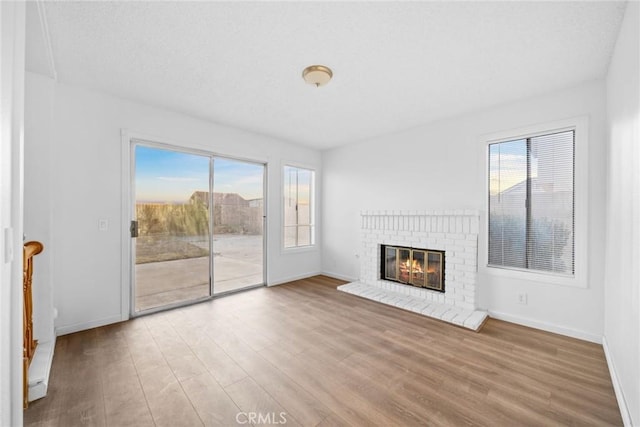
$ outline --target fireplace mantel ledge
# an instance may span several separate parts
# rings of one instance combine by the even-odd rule
[[[477,310],[463,309],[452,305],[434,302],[418,296],[409,295],[385,289],[372,285],[360,282],[352,282],[339,286],[337,289],[344,292],[374,301],[389,305],[466,328],[478,332],[483,325],[488,315],[487,311]]]
[[[360,216],[463,216],[480,217],[480,210],[460,209],[444,209],[442,210],[364,210],[360,212]]]

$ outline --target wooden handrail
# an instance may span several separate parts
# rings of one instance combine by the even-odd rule
[[[43,251],[43,244],[36,241],[31,241],[24,244],[23,253],[23,407],[28,408],[28,370],[34,355],[37,344],[37,340],[33,340],[33,310],[32,287],[33,263],[33,257]]]

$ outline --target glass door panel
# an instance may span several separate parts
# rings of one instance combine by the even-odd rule
[[[258,285],[264,284],[264,238],[263,234],[264,218],[264,165],[236,160],[215,157],[213,161],[213,257],[214,263],[213,286],[214,294],[218,294]]]
[[[410,276],[410,249],[398,248],[398,280],[402,282],[408,283]]]
[[[414,249],[412,252],[411,275],[411,279],[410,283],[415,286],[423,287],[425,283],[425,276],[424,272],[425,262],[425,256],[426,252]]]
[[[181,304],[210,296],[210,214],[209,209],[210,157],[167,149],[135,144],[134,149],[135,162],[133,182],[135,205],[135,217],[139,234],[134,239],[133,252],[135,261],[134,274],[134,312],[138,312]]]

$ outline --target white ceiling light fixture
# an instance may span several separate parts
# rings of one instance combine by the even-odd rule
[[[312,65],[305,68],[302,73],[302,76],[306,83],[316,85],[314,86],[318,87],[322,86],[328,83],[331,79],[333,75],[332,71],[328,67],[321,65]]]

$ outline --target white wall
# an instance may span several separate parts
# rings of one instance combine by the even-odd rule
[[[23,181],[24,81],[25,49],[25,6],[23,2],[0,2],[0,183],[0,426],[22,426],[23,415],[22,404],[22,355],[23,334],[22,327],[23,305],[22,279]]]
[[[52,267],[50,271],[54,294],[54,304],[60,314],[55,324],[58,333],[66,333],[120,320],[122,311],[128,312],[128,307],[121,308],[121,229],[129,226],[121,221],[121,129],[157,137],[161,140],[231,156],[268,162],[268,246],[267,283],[275,284],[320,272],[319,250],[285,253],[281,251],[280,213],[281,209],[281,169],[284,161],[295,162],[318,168],[319,183],[321,155],[315,151],[262,136],[79,88],[55,83],[53,88],[52,117],[53,129],[48,138],[33,127],[46,122],[49,113],[40,107],[29,112],[31,119],[25,134],[35,136],[28,141],[31,165],[48,163],[39,180],[51,194],[49,214],[44,207],[33,213],[26,213],[28,223],[37,224],[41,235],[50,240],[47,249]],[[40,81],[42,77],[27,73],[27,103],[32,106],[49,102],[49,89]],[[108,219],[109,231],[98,231],[98,219]],[[36,194],[26,193],[27,200]]]
[[[24,193],[24,234],[27,241],[33,240],[40,241],[44,246],[43,252],[34,258],[33,288],[32,292],[35,309],[33,313],[34,331],[34,338],[42,342],[52,341],[54,334],[53,291],[51,238],[52,232],[52,207],[51,164],[53,124],[53,105],[55,85],[52,79],[29,73],[29,81],[25,88],[25,150]]]
[[[359,269],[356,254],[359,250],[359,211],[366,209],[476,209],[486,213],[485,174],[483,162],[485,147],[480,143],[482,135],[579,116],[589,115],[589,236],[589,282],[586,288],[553,285],[546,283],[489,276],[483,266],[478,269],[478,307],[489,309],[494,316],[599,342],[603,331],[604,198],[605,162],[604,139],[605,99],[604,82],[596,81],[572,89],[438,122],[403,132],[327,151],[323,155],[323,272],[348,279],[357,279]],[[528,305],[517,305],[518,293],[528,293]],[[486,233],[480,233],[479,248],[486,248]]]
[[[626,420],[628,425],[640,425],[640,243],[640,106],[639,97],[640,3],[629,2],[607,77],[608,155],[609,160],[607,196],[607,246],[605,285],[605,327],[604,332],[607,355],[614,378],[619,382],[618,396],[623,415],[632,418]]]

